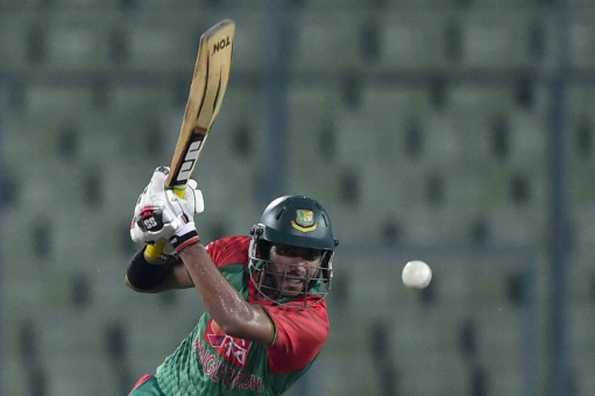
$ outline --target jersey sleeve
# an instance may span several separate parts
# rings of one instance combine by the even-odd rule
[[[268,306],[264,307],[274,323],[276,331],[276,336],[272,345],[268,347],[268,361],[271,371],[275,373],[288,373],[303,369],[316,358],[326,340],[329,329],[328,315],[325,301],[305,309],[285,308],[281,306]]]
[[[250,238],[246,236],[231,236],[210,242],[206,247],[208,253],[216,267],[221,269],[224,266],[232,264],[247,264],[248,254],[248,250]]]

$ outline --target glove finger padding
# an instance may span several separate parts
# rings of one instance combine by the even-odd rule
[[[199,214],[204,212],[205,208],[204,197],[202,191],[198,187],[198,183],[193,179],[189,179],[189,180],[186,186],[185,197],[187,199],[191,199],[193,204],[193,210],[192,210],[195,214]]]
[[[156,168],[147,187],[147,192],[150,194],[157,194],[164,191],[165,187],[165,181],[169,172],[169,168],[167,167],[161,166]]]

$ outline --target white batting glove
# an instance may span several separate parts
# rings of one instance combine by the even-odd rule
[[[136,204],[130,230],[131,239],[137,243],[152,243],[162,240],[169,241],[179,251],[198,239],[193,215],[204,212],[204,199],[201,190],[197,188],[197,182],[191,179],[187,184],[183,199],[170,190],[165,188],[165,181],[170,170],[165,167],[160,167],[155,170],[149,183],[139,197]]]

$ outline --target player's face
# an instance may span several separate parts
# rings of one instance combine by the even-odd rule
[[[304,291],[306,283],[311,279],[315,277],[321,263],[321,250],[296,247],[284,245],[274,245],[271,249],[271,258],[275,280],[282,293],[287,296],[296,296]]]

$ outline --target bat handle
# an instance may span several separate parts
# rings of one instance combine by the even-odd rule
[[[172,188],[173,191],[178,197],[183,199],[185,196],[185,189],[186,185],[182,185],[180,186],[176,186]]]
[[[145,249],[145,258],[147,258],[152,262],[156,262],[163,253],[165,248],[166,241],[164,240],[161,240],[157,241],[153,244],[147,244],[146,248]]]

